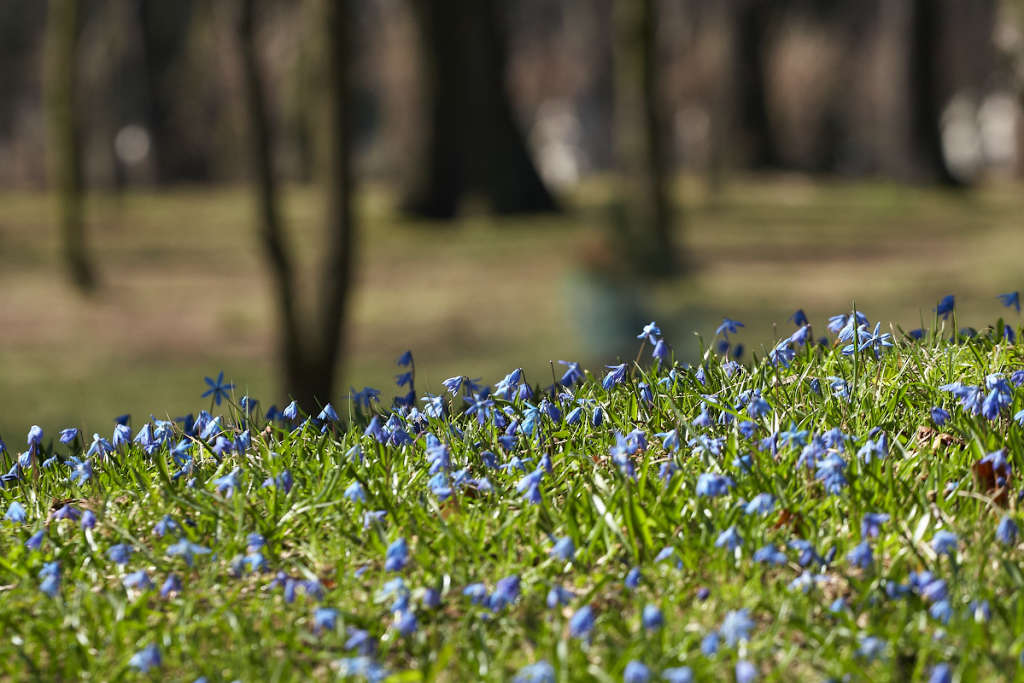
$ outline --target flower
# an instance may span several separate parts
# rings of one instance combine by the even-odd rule
[[[201,395],[201,399],[212,395],[212,400],[216,405],[220,405],[222,399],[229,398],[229,392],[234,389],[234,384],[224,383],[224,372],[220,371],[216,380],[209,377],[204,377],[204,380],[210,388]]]
[[[79,430],[76,428],[67,428],[60,431],[59,439],[62,443],[67,444],[73,441],[78,436]]]
[[[177,543],[173,544],[167,548],[166,553],[169,556],[181,556],[185,558],[186,562],[189,567],[193,567],[193,559],[195,555],[202,555],[211,553],[211,549],[194,543],[183,537]]]
[[[1010,545],[1014,544],[1019,532],[1018,526],[1011,516],[1005,514],[1001,519],[996,530],[996,538],[1002,543],[1006,545]]]
[[[551,555],[565,561],[572,561],[575,555],[575,547],[571,537],[562,537],[556,541],[551,551]]]
[[[750,662],[746,660],[739,660],[735,667],[735,675],[737,683],[752,683],[757,680],[758,676],[756,667]]]
[[[728,476],[711,473],[704,473],[699,475],[696,487],[696,492],[698,496],[716,497],[725,495],[735,484],[733,480]]]
[[[644,326],[641,332],[637,335],[636,339],[645,339],[652,344],[656,344],[658,340],[657,337],[661,335],[662,333],[656,322],[653,321]]]
[[[409,554],[408,547],[404,537],[400,537],[390,544],[386,550],[385,561],[385,569],[388,571],[401,571],[408,564]]]
[[[942,317],[944,320],[948,318],[949,314],[953,312],[954,308],[954,295],[947,295],[942,298],[935,309],[936,314]]]
[[[648,683],[650,679],[650,669],[644,664],[637,660],[630,660],[624,669],[623,678],[624,683]]]
[[[723,316],[723,322],[718,327],[715,333],[716,335],[720,334],[727,337],[731,333],[733,334],[738,333],[740,327],[744,327],[744,323],[724,317]]]
[[[546,599],[547,608],[554,608],[560,605],[567,605],[571,600],[575,598],[575,594],[569,590],[560,585],[556,585],[549,590]]]
[[[659,607],[653,604],[648,604],[643,608],[642,615],[642,623],[645,629],[650,630],[656,630],[662,627],[664,622],[664,618],[662,612]]]
[[[735,646],[738,642],[749,640],[749,634],[755,625],[754,621],[749,617],[749,610],[742,608],[742,609],[731,611],[727,613],[719,630],[719,634],[723,637],[729,647]]]
[[[853,565],[862,569],[867,569],[871,567],[874,560],[872,550],[870,545],[866,540],[855,546],[847,555],[848,561]]]
[[[927,683],[952,683],[952,669],[948,663],[939,663],[934,666]]]
[[[930,411],[930,415],[932,420],[936,426],[943,426],[950,418],[949,412],[938,406],[933,406]]]
[[[569,632],[572,637],[585,640],[591,636],[595,622],[593,611],[591,607],[587,605],[576,611],[570,619],[569,624]]]
[[[319,633],[323,631],[335,631],[337,627],[338,610],[333,608],[323,607],[318,607],[314,609],[313,620],[313,628],[315,632]]]
[[[890,520],[890,516],[885,513],[872,513],[868,512],[863,516],[861,524],[861,533],[864,538],[877,537],[880,531],[880,526]]]
[[[774,504],[774,499],[772,495],[768,493],[760,493],[748,502],[745,507],[745,513],[749,515],[754,514],[765,515],[772,511]]]
[[[886,640],[876,636],[864,635],[858,637],[859,644],[856,655],[869,661],[873,661],[879,658],[883,655],[888,644]]]
[[[129,665],[144,673],[148,672],[150,669],[160,667],[162,663],[161,654],[158,648],[155,644],[151,644],[134,654],[129,661]]]
[[[154,586],[146,572],[143,570],[139,570],[128,574],[121,580],[126,589],[133,589],[139,591],[143,591],[148,590]]]
[[[693,683],[694,679],[692,668],[685,666],[681,667],[677,667],[665,669],[661,672],[662,678],[669,683]]]
[[[732,551],[742,545],[743,540],[736,530],[735,526],[730,526],[729,528],[722,532],[717,538],[714,545],[720,548],[725,547]]]
[[[512,683],[555,683],[555,670],[545,659],[538,662],[525,666],[518,671]]]
[[[602,381],[602,387],[607,391],[613,386],[622,382],[625,376],[626,366],[626,362],[618,365],[610,365],[605,367],[610,370],[606,375]]]
[[[997,295],[1005,307],[1014,307],[1019,314],[1021,310],[1019,292],[1015,291],[1013,292]]]
[[[326,422],[326,421],[335,422],[339,420],[339,416],[331,403],[327,403],[317,416],[318,420]]]
[[[937,554],[943,554],[952,555],[957,551],[958,537],[954,533],[944,530],[940,530],[934,536],[932,542],[932,547]]]
[[[12,501],[4,517],[6,520],[17,523],[21,523],[27,521],[27,513],[23,506],[17,501]]]

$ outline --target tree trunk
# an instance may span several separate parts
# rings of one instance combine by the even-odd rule
[[[78,0],[49,0],[45,47],[45,102],[47,118],[51,181],[59,200],[59,222],[64,258],[72,283],[81,290],[88,292],[95,288],[96,280],[86,252],[83,215],[83,176],[81,154],[80,124],[77,118],[75,85],[78,9]]]
[[[941,40],[941,8],[935,0],[913,0],[911,7],[911,33],[908,46],[910,115],[911,131],[918,157],[925,166],[926,170],[941,184],[950,187],[962,187],[964,182],[952,173],[946,161],[943,148],[941,122],[942,105],[940,87],[941,73],[938,62],[938,50]]]
[[[351,45],[355,35],[352,30],[353,0],[328,0],[325,4],[326,56],[326,86],[324,94],[326,111],[325,150],[327,155],[325,185],[327,196],[326,225],[326,242],[319,333],[321,344],[317,361],[314,366],[321,376],[326,397],[333,386],[339,358],[344,344],[343,331],[347,316],[349,295],[353,274],[355,231],[352,203],[353,178],[351,158],[352,124],[350,109],[351,97]]]
[[[655,277],[671,275],[676,267],[672,236],[672,221],[668,188],[669,165],[668,148],[670,144],[664,110],[661,104],[657,47],[657,0],[616,0],[614,7],[615,143],[619,169],[618,229],[633,257],[635,268]]]
[[[352,213],[351,123],[349,114],[351,10],[348,0],[324,0],[322,7],[327,47],[324,142],[326,156],[324,188],[327,194],[325,261],[316,304],[310,307],[311,320],[303,325],[296,299],[295,271],[287,247],[280,212],[273,157],[273,132],[254,39],[254,0],[241,0],[237,28],[244,80],[245,99],[250,121],[250,150],[256,175],[255,182],[261,241],[274,281],[275,300],[280,321],[278,352],[284,393],[295,399],[307,412],[330,401],[343,348],[343,333],[352,278],[354,239],[354,221]]]
[[[748,151],[748,165],[755,169],[773,169],[782,166],[781,157],[769,113],[765,58],[769,33],[776,15],[775,2],[768,0],[739,0],[735,20],[733,52],[738,123]]]
[[[496,213],[544,212],[557,210],[557,204],[536,169],[507,94],[505,40],[499,5],[492,0],[411,0],[420,30],[425,75],[426,117],[424,153],[413,173],[412,185],[402,205],[406,211],[426,218],[449,219],[456,215],[460,201],[470,192],[485,196]]]

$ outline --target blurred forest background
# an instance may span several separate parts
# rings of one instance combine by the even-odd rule
[[[652,318],[661,324],[680,359],[694,360],[724,315],[744,321],[745,359],[772,341],[798,306],[817,324],[855,302],[873,318],[930,328],[935,300],[955,292],[962,324],[985,325],[1001,313],[995,294],[1021,288],[1024,67],[1024,4],[1014,0],[208,0],[3,0],[0,17],[0,433],[9,440],[35,422],[51,430],[74,424],[106,432],[116,414],[174,416],[202,407],[203,377],[224,370],[242,393],[282,406],[288,395],[343,405],[350,387],[375,386],[390,400],[398,355],[414,350],[417,391],[439,391],[441,379],[460,373],[490,381],[521,365],[532,383],[551,383],[549,361],[578,360],[591,367],[635,354],[634,335]]]

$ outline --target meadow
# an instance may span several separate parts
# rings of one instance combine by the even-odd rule
[[[1018,288],[1024,233],[1018,227],[1024,200],[1015,186],[992,184],[961,195],[888,184],[811,183],[797,178],[734,178],[719,195],[709,194],[698,178],[683,178],[676,189],[680,205],[679,245],[689,268],[687,277],[656,284],[596,277],[617,264],[601,243],[609,184],[598,179],[565,196],[566,214],[541,218],[495,218],[472,212],[455,225],[412,222],[395,213],[392,194],[369,185],[360,196],[360,258],[339,401],[353,388],[385,386],[392,378],[394,357],[409,347],[417,352],[420,388],[439,392],[441,379],[457,374],[494,378],[519,365],[535,376],[547,373],[548,361],[572,357],[591,367],[633,357],[628,343],[635,327],[655,318],[675,342],[676,356],[692,363],[700,353],[695,331],[710,339],[723,314],[746,322],[739,337],[750,353],[773,344],[786,317],[799,306],[816,320],[856,303],[879,318],[908,328],[925,326],[935,299],[955,290],[965,324],[978,327],[1000,314],[993,293]],[[12,442],[33,423],[52,433],[70,424],[107,433],[115,416],[173,418],[194,410],[194,380],[224,369],[241,390],[281,405],[274,369],[274,328],[269,282],[255,235],[252,199],[247,188],[194,188],[88,195],[88,237],[103,287],[91,298],[73,294],[61,269],[52,202],[45,193],[0,192],[0,421],[0,436]],[[288,225],[300,264],[313,265],[320,239],[319,196],[314,188],[294,187],[285,196]]]
[[[745,328],[739,320],[721,317],[692,364],[678,361],[675,349],[694,343],[651,322],[629,332],[630,360],[585,369],[569,356],[538,372],[513,365],[487,381],[457,373],[425,391],[414,351],[391,356],[392,385],[317,409],[261,403],[221,373],[191,382],[194,413],[176,421],[131,419],[95,434],[33,427],[7,440],[0,542],[0,676],[18,680],[297,680],[343,678],[398,681],[600,681],[783,680],[966,681],[1019,679],[1024,641],[1018,470],[1024,447],[1024,374],[1018,294],[987,293],[1000,315],[966,330],[960,298],[918,299],[924,324],[914,329],[878,323],[867,307],[815,317],[792,309],[778,318],[776,340],[736,361],[731,357]]]

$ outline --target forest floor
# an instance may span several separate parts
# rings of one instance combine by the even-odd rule
[[[358,269],[343,386],[375,386],[390,397],[396,357],[408,348],[415,353],[419,391],[438,391],[441,379],[460,373],[490,382],[519,365],[532,383],[550,382],[549,360],[580,360],[593,369],[613,361],[627,332],[650,319],[658,320],[680,357],[694,356],[699,348],[694,330],[710,340],[723,314],[747,324],[738,339],[759,355],[797,307],[820,329],[826,316],[849,309],[852,300],[874,320],[894,320],[906,329],[927,326],[935,300],[952,292],[969,316],[959,323],[976,326],[1000,314],[997,294],[1022,288],[1023,198],[1017,186],[997,185],[962,194],[883,184],[819,184],[792,178],[737,180],[713,197],[695,179],[680,182],[679,248],[689,268],[687,277],[668,282],[600,284],[587,266],[611,258],[601,247],[606,222],[607,184],[596,180],[565,199],[569,210],[561,216],[502,219],[472,213],[454,226],[415,222],[396,215],[389,193],[372,188],[361,195]],[[37,193],[0,191],[0,436],[18,446],[30,424],[52,430],[73,424],[108,434],[116,415],[129,412],[144,420],[150,413],[194,409],[205,376],[224,370],[242,391],[274,404],[274,325],[270,283],[255,232],[250,193],[242,186],[227,189],[187,188],[90,197],[87,235],[103,286],[89,298],[72,292],[62,271],[50,197]],[[320,238],[319,194],[312,188],[296,188],[287,193],[287,222],[305,279],[303,304],[312,301]]]

